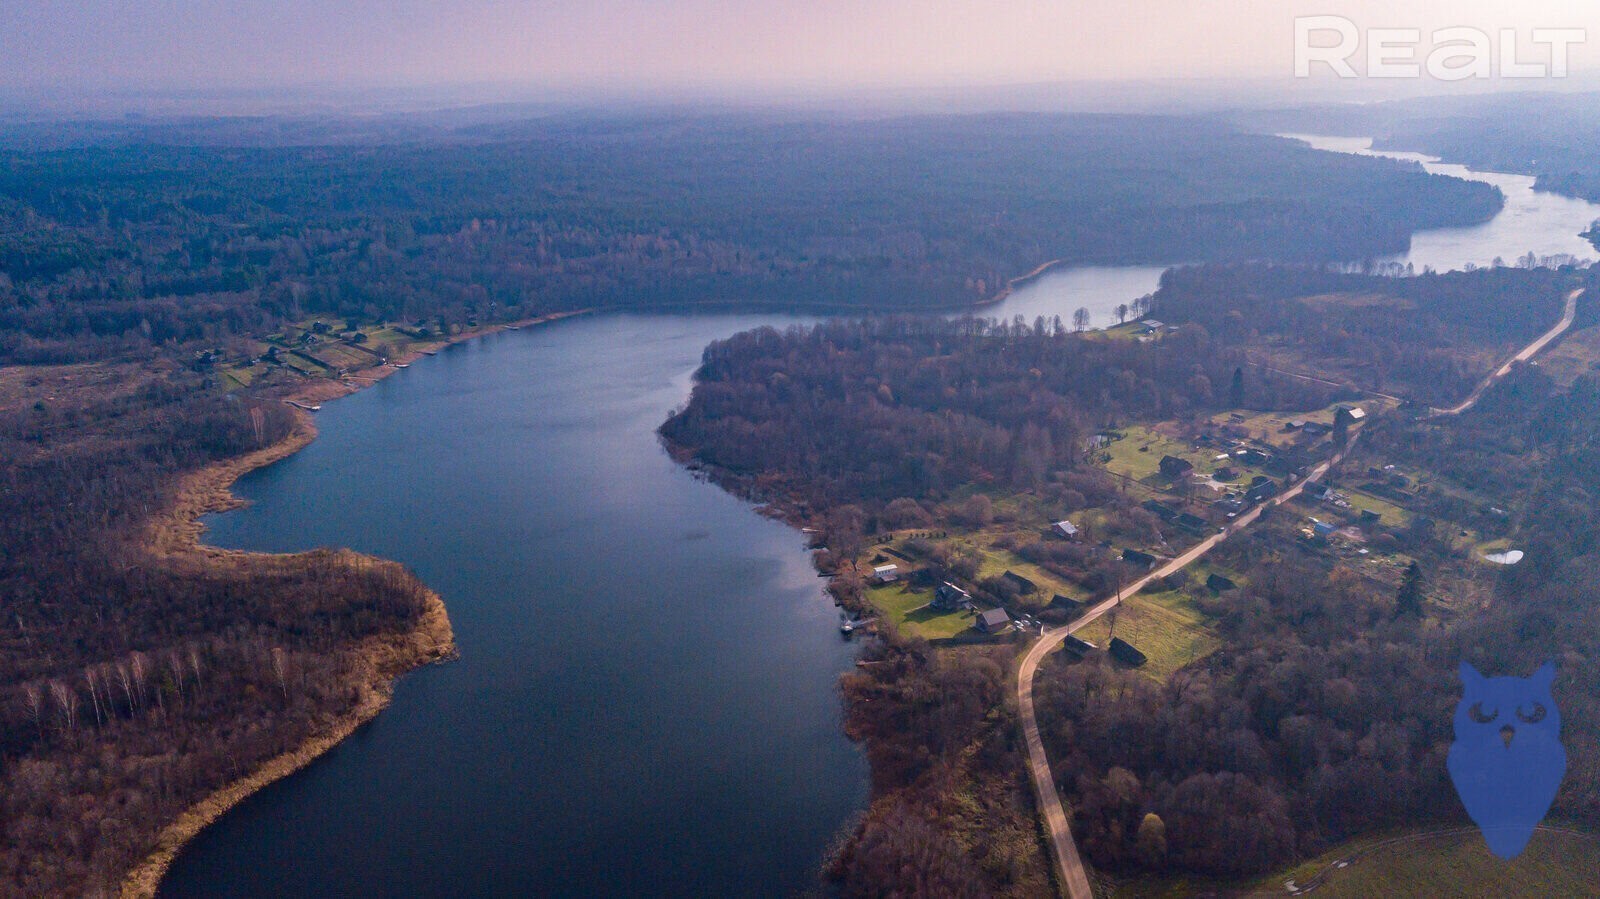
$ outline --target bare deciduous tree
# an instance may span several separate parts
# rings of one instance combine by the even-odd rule
[[[42,740],[43,734],[42,718],[43,712],[43,695],[37,684],[29,683],[23,686],[23,695],[25,704]]]
[[[65,731],[70,734],[75,730],[76,715],[80,701],[76,691],[64,682],[57,680],[49,683],[50,691],[57,704],[59,715]]]
[[[89,666],[84,669],[84,678],[89,691],[94,712],[97,727],[103,726],[104,718],[98,692],[99,677],[95,666]]]
[[[187,654],[191,669],[197,688],[202,686],[201,679],[201,664],[199,650],[196,645],[192,644],[188,647]]]
[[[288,698],[286,677],[287,671],[287,665],[286,654],[281,647],[274,647],[271,651],[271,663],[285,700]]]
[[[147,660],[142,653],[134,652],[131,658],[129,665],[141,708],[146,703],[145,690],[145,681],[149,667]]]
[[[134,695],[132,683],[128,666],[120,662],[115,665],[118,681],[124,693],[127,707],[130,713],[138,707]]]
[[[173,678],[174,685],[180,699],[184,696],[184,667],[183,660],[178,651],[174,650],[168,653],[167,658],[168,669]]]

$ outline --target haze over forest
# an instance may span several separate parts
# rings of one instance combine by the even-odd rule
[[[516,100],[584,100],[649,97],[861,101],[1002,106],[1173,105],[1185,84],[1210,101],[1293,102],[1325,95],[1364,97],[1528,87],[1526,79],[1474,81],[1294,79],[1295,17],[1340,14],[1362,29],[1475,27],[1493,35],[1512,28],[1527,60],[1548,60],[1551,50],[1532,45],[1534,28],[1580,28],[1600,35],[1600,10],[1583,0],[1431,2],[1360,0],[1335,5],[1267,0],[1178,4],[1163,0],[1138,0],[1112,5],[1016,0],[986,4],[941,0],[917,3],[826,0],[808,4],[557,0],[536,4],[440,0],[315,2],[311,0],[187,3],[46,0],[6,5],[0,12],[0,97],[25,104],[43,99],[74,110],[137,108],[173,112],[438,106]],[[1544,90],[1593,85],[1600,41],[1577,44],[1571,50],[1572,79],[1539,79]]]

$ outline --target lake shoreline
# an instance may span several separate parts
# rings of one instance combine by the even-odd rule
[[[438,593],[425,588],[427,606],[410,632],[368,639],[348,650],[363,672],[352,686],[360,692],[357,705],[293,749],[273,757],[240,778],[221,787],[187,809],[158,833],[154,849],[123,878],[119,894],[132,897],[154,897],[166,872],[183,848],[225,813],[260,790],[299,771],[337,746],[388,707],[399,677],[429,665],[448,662],[460,656],[446,607]],[[204,543],[201,516],[241,508],[245,503],[230,490],[242,476],[292,456],[313,442],[318,434],[312,413],[304,408],[353,394],[400,370],[392,363],[363,370],[362,384],[341,380],[314,380],[277,399],[294,404],[295,427],[282,440],[255,452],[216,463],[182,478],[168,507],[147,522],[144,548],[168,563],[197,566],[247,564],[252,560],[280,555],[210,547]],[[394,361],[405,365],[452,345],[512,329],[547,323],[587,313],[587,308],[473,329],[445,339],[422,343]],[[398,562],[345,550],[340,555],[369,564],[400,567]]]
[[[1011,296],[1017,288],[1030,284],[1057,268],[1071,267],[1064,258],[1056,258],[1041,264],[1025,274],[1009,279],[1004,287],[994,295],[983,299],[974,304],[974,309],[983,309],[1001,304]]]

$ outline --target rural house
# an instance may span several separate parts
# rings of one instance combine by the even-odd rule
[[[1122,555],[1122,560],[1139,568],[1148,569],[1154,566],[1156,562],[1156,557],[1148,553],[1133,549],[1125,549]]]
[[[945,582],[936,589],[934,598],[930,605],[934,610],[952,611],[968,607],[972,605],[970,596],[966,591],[951,583]]]
[[[1004,609],[995,608],[987,610],[979,615],[975,623],[978,630],[987,634],[997,633],[1009,626],[1011,622],[1009,616]]]
[[[1263,476],[1257,476],[1253,481],[1245,496],[1246,502],[1252,504],[1261,503],[1274,496],[1278,491],[1276,484],[1270,479]]]
[[[1159,471],[1168,478],[1179,478],[1187,476],[1194,471],[1194,464],[1185,459],[1165,454],[1159,463]]]

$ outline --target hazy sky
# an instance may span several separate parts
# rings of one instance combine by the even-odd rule
[[[913,85],[1067,79],[1290,75],[1296,15],[1337,14],[1366,27],[1436,28],[1461,24],[1489,28],[1585,27],[1593,39],[1572,53],[1576,68],[1600,69],[1600,4],[1592,0],[1323,0],[1103,0],[804,0],[336,0],[4,0],[0,10],[0,87],[12,89],[215,88],[318,84],[378,86],[507,81],[547,87],[608,87]]]

